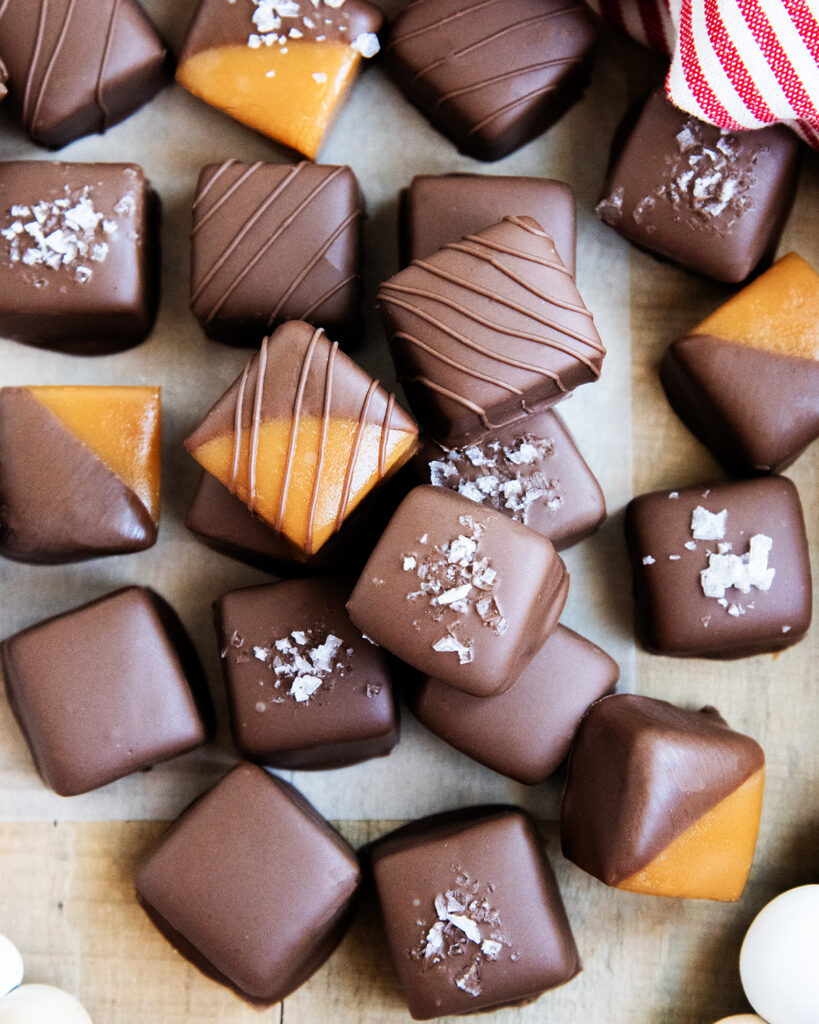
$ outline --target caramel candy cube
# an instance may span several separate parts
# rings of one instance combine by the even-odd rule
[[[323,331],[299,320],[282,325],[250,360],[242,374],[212,408],[202,424],[185,443],[196,460],[305,557],[313,554],[340,528],[346,517],[379,482],[394,472],[412,456],[417,446],[417,426],[394,399],[329,340]]]
[[[176,80],[193,94],[268,137],[312,159],[352,83],[362,58],[373,56],[379,48],[376,34],[384,21],[379,10],[363,0],[347,0],[342,4],[307,0],[275,5],[261,2],[227,3],[223,0],[202,0],[191,24],[178,65]]]

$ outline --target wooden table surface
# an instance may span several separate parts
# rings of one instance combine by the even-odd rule
[[[586,969],[577,979],[527,1008],[499,1011],[487,1019],[498,1024],[588,1024],[706,1024],[747,1009],[738,979],[737,958],[743,933],[760,907],[783,889],[819,880],[819,630],[815,625],[802,643],[780,654],[722,663],[696,659],[674,660],[637,651],[636,690],[690,707],[715,703],[732,726],[757,738],[767,751],[768,775],[760,838],[751,878],[742,899],[735,904],[667,900],[610,890],[562,859],[555,823],[543,823],[544,842],[556,870]],[[131,880],[133,864],[164,829],[160,821],[0,821],[0,927],[24,952],[28,980],[60,985],[79,995],[96,1024],[131,1024],[138,1020],[174,1024],[286,1021],[290,1024],[396,1024],[409,1020],[388,955],[377,909],[369,893],[348,936],[326,965],[285,1003],[260,1012],[202,976],[164,942],[134,902]],[[631,313],[631,438],[623,441],[634,452],[633,493],[720,479],[725,474],[673,415],[664,398],[655,371],[665,345],[713,309],[728,291],[626,248],[631,286],[623,299]],[[798,199],[780,251],[795,248],[819,267],[819,159],[807,153]],[[788,470],[802,497],[814,557],[819,550],[819,445],[815,445]],[[358,846],[398,824],[385,821],[340,821],[337,827]],[[630,579],[615,571],[607,583],[619,597],[624,618],[630,615]],[[162,14],[160,0],[148,5],[177,43],[185,20],[181,14]],[[638,48],[608,41],[609,59],[643,60]],[[605,530],[622,532],[622,507],[613,507]],[[0,580],[0,609],[13,601]],[[614,125],[600,127],[607,142]],[[0,789],[11,783],[0,771]],[[627,71],[636,83],[644,74]]]

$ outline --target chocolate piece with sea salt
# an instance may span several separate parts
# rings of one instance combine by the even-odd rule
[[[581,971],[581,963],[554,874],[545,854],[533,820],[518,808],[499,805],[474,807],[420,819],[384,837],[370,848],[373,874],[390,950],[413,1018],[423,1020],[529,1003],[545,991],[568,982]]]
[[[812,608],[811,573],[807,536],[799,496],[792,482],[784,477],[769,477],[649,493],[633,499],[626,510],[626,531],[634,572],[636,594],[645,644],[654,652],[671,655],[733,658],[786,648],[802,639],[810,624]]]
[[[772,256],[791,206],[796,186],[799,144],[795,134],[782,125],[732,134],[700,121],[669,103],[662,88],[651,93],[622,148],[615,154],[596,210],[601,220],[631,242],[694,271],[725,282],[739,282],[747,278],[764,258]]]
[[[555,412],[548,411],[532,416],[463,448],[445,449],[428,439],[411,464],[418,482],[448,488],[478,503],[501,512],[548,537],[558,550],[570,547],[598,529],[606,517],[606,504],[601,488],[560,417]]]
[[[151,330],[156,310],[158,200],[150,189],[141,168],[133,164],[59,163],[40,161],[0,162],[0,336],[73,354],[103,354],[129,348],[143,340]]]
[[[398,718],[386,654],[368,640],[351,623],[344,606],[352,585],[342,580],[326,577],[289,581],[231,591],[221,596],[215,606],[233,738],[242,756],[264,765],[287,769],[323,769],[343,766],[389,753],[398,740]]]
[[[347,928],[362,877],[356,853],[296,789],[252,764],[242,763],[193,803],[160,839],[155,849],[142,860],[134,874],[137,898],[157,928],[179,952],[211,978],[229,986],[251,1003],[269,1005],[286,997],[317,970],[337,946]]]
[[[34,142],[57,149],[82,136],[106,130],[131,115],[169,82],[167,47],[137,0],[42,0],[38,2],[0,3],[0,49],[9,68],[10,103]]]
[[[442,488],[424,486],[413,489],[398,508],[366,564],[347,605],[351,620],[367,635],[415,669],[479,697],[502,692],[511,686],[556,627],[568,593],[569,578],[564,564],[549,540],[503,515]]]

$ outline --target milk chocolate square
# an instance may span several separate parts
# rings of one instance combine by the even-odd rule
[[[731,658],[783,649],[801,640],[810,625],[812,606],[811,575],[807,537],[798,492],[790,480],[782,477],[770,477],[650,493],[633,499],[626,510],[626,532],[633,565],[637,600],[645,643],[654,652],[671,655]]]
[[[531,177],[454,173],[442,175],[417,175],[401,195],[401,251],[403,264],[430,256],[446,244],[478,232],[509,214],[528,216],[541,225],[553,238],[557,250],[567,269],[574,275],[576,267],[576,227],[574,195],[569,185],[552,179]]]
[[[40,0],[34,2],[0,4],[0,49],[8,66],[10,101],[23,126],[36,143],[57,149],[86,134],[105,131],[130,115],[150,99],[170,80],[166,46],[137,0]]]
[[[419,1020],[484,1011],[533,1000],[543,992],[568,982],[580,972],[581,964],[556,881],[531,817],[514,807],[484,806],[427,817],[402,828],[372,845],[372,868],[390,950],[413,1018]]]
[[[418,482],[450,489],[486,507],[492,508],[548,537],[558,550],[570,547],[598,529],[606,517],[606,504],[601,488],[560,417],[555,413],[548,411],[529,417],[462,448],[446,449],[427,439],[411,464]]]
[[[231,987],[251,1002],[268,1005],[284,998],[319,968],[344,935],[361,876],[355,852],[292,786],[254,766],[244,762],[189,807],[136,869],[135,882],[138,900],[168,941],[208,976]]]
[[[204,743],[212,726],[212,713],[203,674],[192,645],[176,615],[161,597],[147,588],[129,586],[90,603],[34,625],[1,642],[0,654],[8,699],[43,781],[61,796],[81,794],[190,750]]]
[[[40,161],[0,162],[0,336],[73,354],[98,354],[120,351],[141,342],[150,332],[156,312],[157,239],[156,228],[158,205],[140,167],[133,164],[59,163]]]
[[[359,629],[412,667],[476,696],[487,696],[508,690],[556,627],[568,593],[569,578],[564,564],[549,540],[501,514],[444,489],[426,486],[413,489],[400,505],[370,557],[346,606],[352,620]]]
[[[230,161],[205,166],[199,175],[191,236],[191,309],[209,336],[234,345],[255,345],[277,325],[288,320],[304,320],[324,328],[334,337],[353,334],[360,325],[359,303],[361,287],[361,224],[365,209],[356,178],[351,168],[301,162],[295,165]]]
[[[327,577],[304,580],[295,580],[235,590],[222,595],[216,603],[216,617],[233,737],[240,754],[250,760],[277,768],[298,769],[333,768],[388,754],[398,740],[398,717],[386,654],[355,629],[344,608],[352,585],[344,580]]]
[[[481,0],[418,0],[406,6],[392,23],[385,52],[385,66],[412,103],[465,154],[487,161],[498,160],[546,130],[578,99],[586,83],[597,33],[596,22],[585,5],[557,0],[505,0],[491,4]]]
[[[619,676],[618,666],[603,650],[565,626],[559,625],[513,685],[499,696],[474,697],[431,677],[425,677],[411,695],[410,705],[414,714],[427,728],[457,749],[490,768],[525,784],[534,785],[547,779],[566,757],[579,722],[592,702],[613,691]]]
[[[662,89],[652,92],[619,152],[615,152],[597,209],[599,217],[629,241],[684,267],[724,282],[740,282],[750,275],[763,258],[772,256],[791,206],[796,184],[799,145],[796,136],[783,125],[732,134],[700,121],[669,103]]]

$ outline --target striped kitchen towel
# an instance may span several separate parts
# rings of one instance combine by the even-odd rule
[[[606,22],[627,32],[641,43],[672,57],[665,88],[671,102],[701,119],[729,130],[757,128],[776,122],[786,123],[813,147],[819,149],[819,0],[587,0]]]

